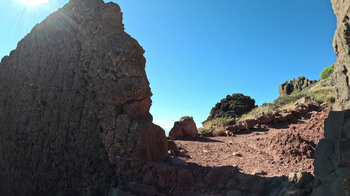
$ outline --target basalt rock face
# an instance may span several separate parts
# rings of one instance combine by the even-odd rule
[[[1,61],[0,70],[0,195],[107,195],[112,183],[138,176],[144,162],[167,158],[167,143],[164,131],[158,126],[152,124],[152,117],[149,112],[151,92],[145,70],[144,50],[135,40],[125,33],[119,6],[113,3],[104,4],[102,0],[71,0],[68,4],[51,15],[41,23],[34,27],[30,34],[18,43],[18,47]]]
[[[313,195],[318,196],[334,195],[341,196],[345,196],[349,194],[350,190],[350,110],[343,111],[334,111],[330,112],[329,117],[325,121],[325,129],[324,134],[325,138],[320,141],[315,152],[314,170],[315,176],[318,182],[314,188]]]
[[[310,80],[306,78],[303,76],[301,76],[296,79],[294,78],[291,80],[284,83],[279,86],[279,92],[280,96],[286,95],[290,95],[292,92],[297,91],[301,91],[306,89],[312,85],[318,82],[316,81],[318,80]]]
[[[206,121],[212,120],[216,118],[225,117],[237,118],[250,111],[254,108],[256,107],[255,104],[255,100],[250,98],[249,96],[245,96],[242,94],[233,94],[232,96],[228,95],[218,103],[212,108],[209,116]]]
[[[348,70],[350,69],[350,8],[350,0],[332,0],[333,8],[337,18],[337,29],[335,33],[333,44],[335,52],[338,57],[335,65],[334,78],[335,76],[336,101],[334,109],[343,111],[335,111],[331,112],[325,122],[325,129],[324,134],[325,138],[320,141],[315,152],[314,171],[317,182],[315,185],[312,196],[334,195],[341,196],[349,195],[350,189],[350,111],[344,109],[350,109],[350,87]]]
[[[337,17],[337,29],[335,33],[333,44],[335,52],[338,57],[335,66],[334,75],[335,73],[335,88],[337,93],[335,109],[338,110],[350,109],[350,84],[349,80],[350,72],[349,73],[350,67],[350,8],[350,0],[332,0],[333,8],[335,13]]]

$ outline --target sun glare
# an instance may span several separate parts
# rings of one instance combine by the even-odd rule
[[[20,0],[23,4],[30,5],[37,5],[46,4],[50,1],[48,0]]]

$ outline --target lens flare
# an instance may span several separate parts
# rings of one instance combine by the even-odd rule
[[[37,5],[46,4],[50,1],[48,0],[20,0],[23,4],[30,5]]]

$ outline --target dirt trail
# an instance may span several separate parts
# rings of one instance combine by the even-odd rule
[[[198,138],[193,140],[178,140],[174,142],[186,152],[187,157],[178,157],[188,162],[195,163],[202,166],[214,166],[235,165],[240,169],[242,173],[251,174],[256,169],[261,170],[266,173],[264,176],[269,177],[287,175],[291,172],[313,172],[313,159],[314,143],[317,143],[323,136],[323,124],[324,120],[328,115],[330,108],[319,112],[310,112],[304,119],[300,119],[293,122],[275,125],[249,131],[229,137]]]

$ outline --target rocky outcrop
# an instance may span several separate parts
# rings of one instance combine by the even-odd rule
[[[315,160],[314,164],[315,170],[315,176],[318,181],[315,188],[313,195],[331,195],[344,196],[348,194],[350,190],[350,109],[345,111],[337,112],[334,111],[330,112],[329,116],[325,122],[325,130],[324,134],[325,138],[320,141],[315,152]]]
[[[338,57],[335,66],[334,75],[335,73],[335,86],[337,94],[336,100],[336,104],[335,109],[339,110],[350,109],[350,85],[349,80],[350,72],[349,74],[350,64],[350,17],[349,19],[350,13],[350,0],[332,0],[333,8],[335,13],[337,17],[337,29],[335,33],[333,44],[335,53]]]
[[[303,76],[301,76],[296,79],[294,78],[291,80],[284,83],[279,86],[279,92],[280,96],[286,95],[290,95],[292,92],[296,91],[300,91],[304,90],[308,88],[314,84],[317,83],[317,80],[309,80]]]
[[[158,126],[152,124],[152,117],[149,112],[151,92],[145,71],[144,50],[136,41],[123,31],[122,14],[118,5],[111,3],[106,4],[101,0],[72,0],[35,27],[18,45],[17,49],[1,60],[0,68],[0,195],[106,195],[113,183],[119,183],[134,176],[138,176],[145,162],[161,159],[167,157],[167,143],[164,131]]]
[[[336,95],[336,102],[334,108],[337,110],[344,110],[346,111],[332,112],[330,113],[328,118],[325,122],[325,126],[324,139],[320,141],[315,152],[315,160],[314,164],[315,168],[315,175],[317,182],[315,185],[312,195],[314,196],[331,195],[337,195],[342,196],[349,195],[350,189],[350,126],[350,111],[344,109],[350,109],[350,87],[349,78],[350,74],[348,71],[350,67],[350,0],[332,0],[333,9],[337,17],[337,29],[335,33],[333,44],[336,56],[338,56],[334,71]]]
[[[245,96],[242,94],[233,94],[232,96],[228,95],[218,103],[211,109],[209,117],[208,116],[207,121],[222,117],[237,118],[250,111],[254,108],[256,107],[255,104],[255,100],[250,98],[249,96]]]
[[[179,121],[177,121],[174,123],[174,127],[170,130],[169,135],[170,138],[174,139],[178,139],[184,137],[197,137],[198,135],[198,131],[195,123],[193,119],[193,117],[185,116],[186,117],[181,117]]]

